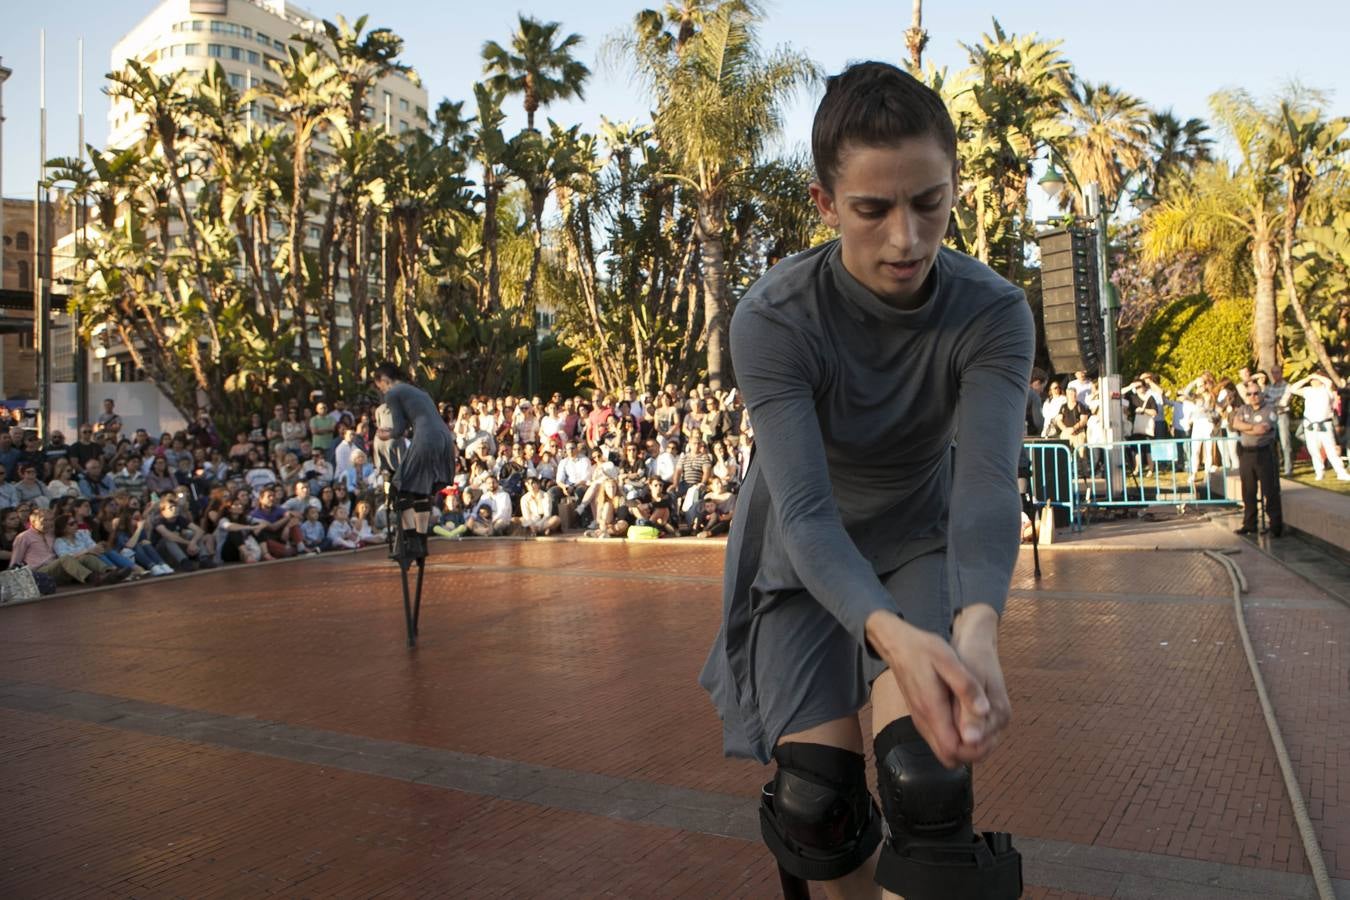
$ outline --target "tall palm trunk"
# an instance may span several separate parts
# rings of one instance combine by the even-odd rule
[[[497,219],[497,210],[501,187],[491,162],[484,167],[483,183],[484,191],[484,213],[483,240],[487,264],[486,269],[487,292],[486,311],[493,312],[500,308],[499,226]]]
[[[911,64],[914,71],[918,72],[922,70],[922,53],[928,41],[928,35],[922,26],[922,0],[913,0],[911,27],[904,33],[906,45],[910,55]]]
[[[291,199],[289,244],[291,277],[290,290],[294,317],[299,327],[300,354],[303,365],[307,369],[311,364],[307,317],[307,308],[304,292],[303,242],[304,238],[304,183],[307,176],[307,156],[305,144],[300,137],[300,126],[296,125],[293,155],[293,195]]]
[[[1274,245],[1273,235],[1263,226],[1257,230],[1252,248],[1252,261],[1256,284],[1255,296],[1253,341],[1258,368],[1270,372],[1278,365],[1278,333],[1277,322],[1276,277],[1278,266],[1278,255]]]
[[[725,257],[723,243],[725,197],[719,194],[704,194],[700,199],[696,222],[702,257],[702,270],[708,383],[712,389],[721,389],[729,378],[729,348],[727,342],[728,329],[725,275]]]

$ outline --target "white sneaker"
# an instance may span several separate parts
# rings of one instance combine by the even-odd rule
[[[162,563],[152,567],[151,572],[152,576],[162,576],[174,574],[174,569],[166,564]]]
[[[1324,479],[1325,471],[1319,471],[1315,473],[1315,480],[1320,481]]]
[[[1343,472],[1337,474],[1337,479],[1340,481],[1350,481],[1350,472]]]

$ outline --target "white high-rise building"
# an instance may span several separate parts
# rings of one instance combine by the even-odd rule
[[[309,34],[324,38],[322,21],[309,12],[284,0],[165,0],[113,46],[111,64],[114,72],[124,67],[127,60],[137,59],[161,75],[178,69],[201,74],[217,62],[221,64],[233,87],[241,91],[251,84],[278,81],[268,61],[283,59],[292,35]],[[400,72],[383,77],[367,99],[374,119],[380,122],[388,111],[390,128],[397,133],[427,126],[427,91]],[[137,142],[144,129],[126,100],[113,100],[109,112],[109,147],[122,148]]]
[[[312,34],[319,44],[327,41],[321,18],[285,0],[164,0],[114,45],[111,57],[112,71],[122,70],[128,60],[137,59],[161,76],[178,70],[200,75],[219,62],[233,87],[240,91],[263,84],[277,85],[280,79],[269,63],[285,58],[288,45]],[[395,134],[428,127],[427,92],[419,83],[397,71],[382,77],[366,95],[367,115],[377,127],[386,123]],[[145,377],[134,365],[127,348],[105,335],[91,354],[90,381],[126,381]],[[145,123],[128,100],[112,99],[109,111],[109,148],[126,148],[145,138]],[[345,304],[349,294],[345,281],[337,286],[339,338],[346,341],[353,326]],[[261,102],[255,107],[256,125],[285,124]],[[315,214],[308,228],[307,244],[318,246],[320,214]],[[322,156],[332,152],[320,134],[314,148]],[[285,233],[280,223],[273,222],[273,237],[280,241]],[[327,194],[316,187],[312,197],[322,203]],[[73,248],[58,246],[57,253],[73,256]],[[189,203],[195,195],[195,186],[188,185]]]

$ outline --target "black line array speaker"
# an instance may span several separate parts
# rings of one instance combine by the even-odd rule
[[[1042,232],[1037,236],[1041,254],[1042,308],[1047,351],[1056,374],[1065,374],[1084,369],[1093,379],[1099,375],[1104,354],[1103,324],[1100,309],[1094,233],[1092,229],[1075,227]]]

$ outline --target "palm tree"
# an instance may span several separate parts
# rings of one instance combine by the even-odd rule
[[[129,100],[146,121],[146,133],[143,144],[147,152],[160,152],[178,205],[177,211],[193,265],[195,285],[207,307],[206,325],[213,354],[219,352],[220,336],[217,321],[219,302],[204,257],[205,253],[197,222],[187,196],[187,183],[192,176],[182,156],[180,142],[190,129],[189,117],[193,103],[186,86],[186,73],[180,69],[162,77],[139,60],[127,61],[126,69],[110,74],[109,96]]]
[[[310,358],[307,288],[311,272],[303,251],[308,229],[308,203],[311,187],[310,162],[314,142],[322,129],[331,128],[344,133],[348,128],[347,111],[350,89],[337,65],[312,43],[300,47],[290,46],[285,60],[270,63],[282,82],[269,96],[279,113],[290,124],[291,185],[287,250],[277,261],[285,265],[293,314],[299,326],[300,356],[307,363]],[[332,360],[326,360],[331,373]]]
[[[715,5],[686,4],[690,17],[671,21],[650,10],[637,15],[637,38],[628,46],[657,106],[654,125],[658,139],[674,164],[668,175],[689,187],[698,205],[695,227],[701,254],[704,303],[704,328],[709,384],[720,388],[729,373],[726,340],[730,306],[724,246],[728,192],[734,182],[752,170],[767,143],[780,131],[783,107],[798,88],[819,78],[819,69],[808,57],[785,48],[768,55],[761,54],[755,32],[759,17],[751,7],[733,0]],[[689,28],[695,12],[701,19],[701,26]]]
[[[1102,205],[1109,213],[1115,210],[1125,183],[1144,162],[1149,139],[1149,111],[1142,101],[1105,83],[1095,84],[1084,81],[1075,81],[1065,102],[1065,117],[1073,132],[1063,145],[1063,152],[1074,180],[1081,187],[1095,182],[1100,188]],[[1073,205],[1078,213],[1084,214],[1082,191],[1066,191],[1061,196],[1061,202]]]
[[[918,74],[923,71],[922,60],[922,53],[929,39],[929,35],[922,25],[922,0],[913,0],[911,27],[904,32],[905,42],[910,55],[909,66],[912,73]]]
[[[504,119],[501,104],[503,97],[501,90],[480,82],[473,86],[478,112],[471,148],[472,157],[482,170],[483,228],[482,240],[485,253],[485,295],[481,311],[492,314],[501,308],[501,270],[499,254],[500,237],[498,219],[498,204],[510,175],[506,167],[508,144],[501,130],[501,124]]]
[[[575,32],[556,42],[561,22],[544,22],[520,14],[516,32],[512,35],[509,51],[494,41],[485,42],[482,51],[489,86],[500,94],[523,94],[528,129],[535,130],[535,115],[538,109],[555,101],[575,97],[584,99],[583,87],[591,71],[571,55],[584,39]]]
[[[1150,136],[1145,165],[1147,186],[1153,195],[1160,198],[1166,195],[1173,181],[1187,179],[1199,164],[1212,160],[1213,140],[1207,136],[1208,126],[1202,119],[1192,117],[1182,122],[1170,110],[1150,112],[1148,126]]]
[[[996,19],[991,33],[982,34],[979,44],[963,45],[971,64],[951,80],[944,71],[931,70],[924,74],[925,81],[942,95],[952,114],[957,131],[960,181],[954,214],[959,244],[978,259],[999,269],[1011,280],[1019,280],[1024,258],[1024,244],[1032,235],[1027,208],[1027,181],[1032,162],[1046,146],[1054,146],[1070,132],[1061,118],[1061,105],[1068,92],[1070,65],[1060,49],[1063,42],[1042,40],[1034,33],[1019,35],[1006,32]]]
[[[1207,255],[1206,284],[1211,284],[1217,267],[1240,252],[1248,256],[1255,283],[1253,339],[1258,368],[1271,372],[1279,363],[1276,286],[1279,263],[1279,242],[1284,211],[1272,167],[1269,132],[1260,109],[1244,91],[1222,91],[1209,98],[1214,120],[1232,140],[1239,155],[1235,165],[1224,162],[1201,163],[1190,188],[1167,197],[1147,215],[1143,240],[1146,255],[1159,260],[1179,251],[1192,250]]]
[[[1282,224],[1280,256],[1287,297],[1310,348],[1322,367],[1339,387],[1345,382],[1337,372],[1321,336],[1310,321],[1297,289],[1294,255],[1301,218],[1320,188],[1325,193],[1330,186],[1344,189],[1345,183],[1336,176],[1345,172],[1345,164],[1350,157],[1350,143],[1343,136],[1350,124],[1346,118],[1326,119],[1320,97],[1296,88],[1280,99],[1269,120],[1272,162],[1284,185],[1285,209]]]

